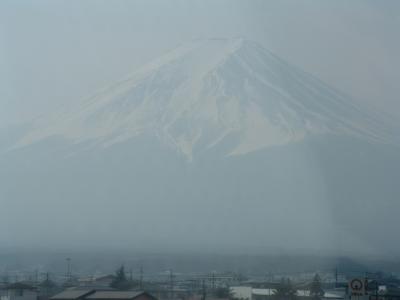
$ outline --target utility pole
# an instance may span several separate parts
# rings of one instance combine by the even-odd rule
[[[139,286],[142,291],[143,288],[143,268],[144,267],[140,266],[140,273],[139,282]]]
[[[173,288],[174,290],[174,285],[173,274],[172,270],[169,271],[170,283],[170,299],[173,299],[174,295]]]
[[[66,258],[67,264],[67,270],[66,277],[67,281],[70,281],[71,277],[71,258],[67,257],[69,258]]]
[[[45,295],[49,295],[49,274],[47,271],[46,275],[45,286]]]
[[[338,286],[338,270],[336,266],[335,271],[335,288],[339,287]]]
[[[36,268],[35,273],[35,284],[37,285],[39,280],[38,279],[38,271]]]
[[[266,288],[268,289],[268,296],[271,296],[271,288],[273,280],[273,274],[270,272],[268,272],[267,276],[268,280],[267,278],[267,284]]]
[[[202,296],[201,300],[205,300],[206,298],[206,288],[205,281],[203,278],[202,283]]]

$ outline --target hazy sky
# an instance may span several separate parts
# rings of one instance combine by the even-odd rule
[[[244,37],[259,42],[282,57],[316,75],[330,84],[353,96],[358,101],[371,104],[400,116],[398,73],[400,66],[400,40],[399,36],[400,20],[400,2],[395,0],[376,1],[320,0],[233,1],[229,0],[210,1],[206,0],[196,1],[178,0],[170,1],[26,1],[2,0],[0,7],[0,127],[45,113],[62,104],[69,105],[122,77],[144,63],[185,41],[195,38],[220,37]]]
[[[376,253],[388,251],[398,252],[400,244],[396,239],[399,185],[400,162],[398,149],[376,143],[368,146],[350,135],[342,140],[332,138],[325,144],[315,146],[295,144],[235,160],[214,160],[211,150],[209,165],[202,160],[187,165],[145,136],[111,148],[108,152],[99,147],[99,152],[76,151],[79,155],[61,156],[70,150],[69,145],[58,153],[58,140],[44,140],[23,152],[23,148],[2,157],[0,172],[0,197],[6,209],[0,211],[0,240],[7,245],[51,245],[57,239],[62,246],[74,242],[94,246],[104,243],[104,237],[120,231],[108,244],[115,246],[140,240],[155,248],[159,245],[194,248],[213,246],[263,249],[267,244],[293,248],[334,249]],[[302,68],[351,96],[362,105],[373,106],[400,117],[399,81],[400,59],[400,1],[338,0],[249,0],[99,1],[28,1],[2,0],[0,6],[0,132],[12,136],[11,124],[22,122],[51,111],[62,105],[71,105],[133,72],[142,65],[185,42],[200,38],[225,37],[241,37],[256,41],[288,61]],[[383,222],[371,225],[370,216],[381,216]],[[356,213],[346,208],[348,204],[363,208]],[[380,138],[380,131],[371,131],[370,136]],[[76,150],[82,150],[86,144],[73,144]],[[29,211],[21,223],[19,217]],[[291,221],[282,223],[282,216]],[[319,97],[317,103],[325,101]]]

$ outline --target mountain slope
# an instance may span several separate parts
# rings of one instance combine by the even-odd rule
[[[185,44],[133,73],[132,75],[83,102],[73,110],[61,111],[37,121],[33,130],[29,132],[17,143],[16,147],[25,146],[52,136],[60,136],[75,144],[84,143],[106,147],[145,134],[156,136],[161,141],[191,159],[195,153],[203,152],[224,143],[227,155],[244,154],[272,146],[302,140],[305,136],[326,133],[346,134],[365,138],[369,140],[387,142],[392,138],[373,114],[357,107],[351,101],[313,77],[285,62],[255,43],[240,39],[215,39],[211,40],[200,40]]]

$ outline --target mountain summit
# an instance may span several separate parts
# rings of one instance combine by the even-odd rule
[[[129,140],[143,134],[150,134],[190,159],[196,154],[223,144],[227,155],[240,155],[276,145],[281,145],[300,140],[306,136],[325,133],[344,134],[378,140],[387,138],[386,134],[371,113],[363,111],[348,99],[316,78],[289,64],[254,42],[241,39],[209,39],[192,41],[181,46],[139,69],[128,77],[84,101],[73,110],[58,112],[35,123],[34,128],[18,142],[16,146],[24,146],[54,136],[59,136],[76,143],[86,142],[106,147]]]

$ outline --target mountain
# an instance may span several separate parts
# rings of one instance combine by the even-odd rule
[[[145,249],[252,252],[313,249],[330,252],[388,254],[400,250],[400,245],[393,237],[397,234],[400,187],[399,127],[397,121],[360,105],[311,75],[286,62],[254,42],[240,39],[210,39],[186,43],[71,108],[60,110],[0,135],[0,196],[7,210],[0,211],[0,238],[6,246],[57,245],[61,247],[136,247]]]
[[[33,124],[33,128],[15,145],[22,147],[50,137],[59,136],[74,144],[85,143],[106,147],[129,140],[143,134],[154,136],[192,161],[194,155],[219,145],[228,144],[225,149],[227,155],[240,155],[277,145],[281,145],[301,140],[310,135],[333,133],[365,138],[372,141],[388,142],[392,138],[385,130],[385,125],[372,113],[361,109],[344,96],[310,75],[292,66],[255,43],[241,39],[196,40],[185,44],[138,70],[123,80],[105,89],[70,111],[60,111]]]

